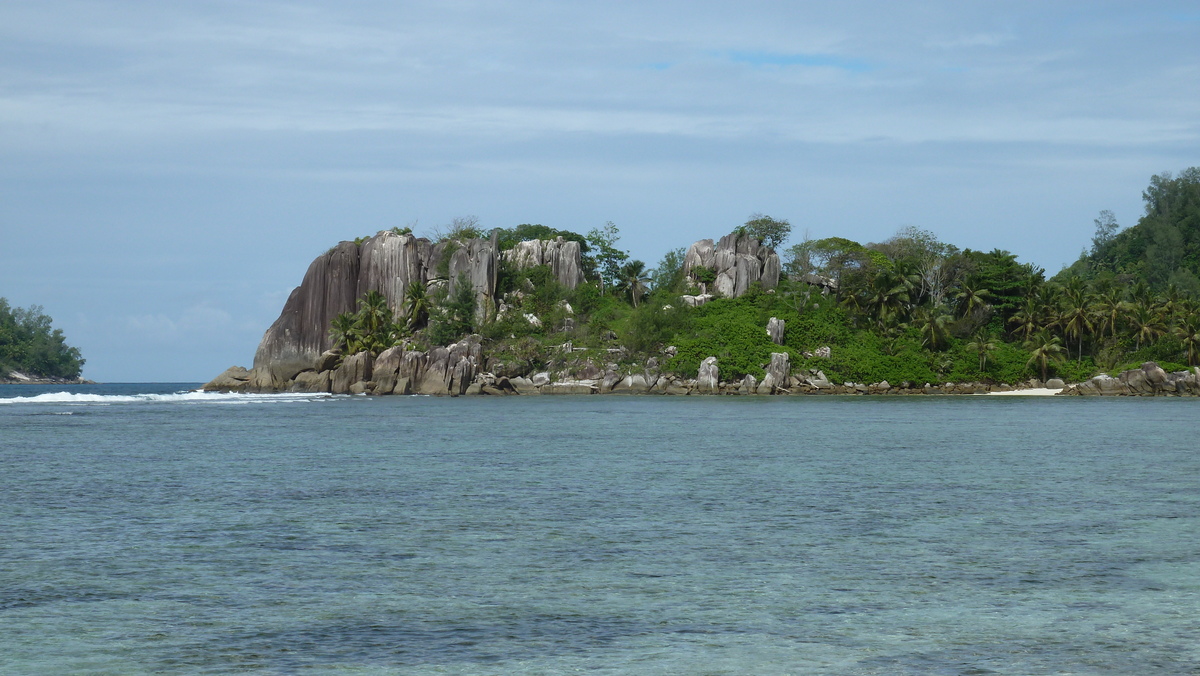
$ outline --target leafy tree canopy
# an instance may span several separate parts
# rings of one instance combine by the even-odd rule
[[[776,219],[762,213],[754,213],[739,230],[754,237],[762,244],[773,249],[779,248],[789,237],[792,227],[787,219]]]
[[[6,298],[0,297],[0,377],[4,377],[10,372],[15,370],[31,375],[45,377],[78,378],[85,362],[77,348],[67,346],[61,330],[52,328],[52,318],[45,314],[42,307],[35,305],[25,309],[11,307]]]

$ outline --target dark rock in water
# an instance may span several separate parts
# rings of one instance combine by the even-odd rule
[[[360,352],[346,358],[341,365],[333,372],[331,380],[331,391],[336,394],[351,393],[353,384],[370,381],[373,372],[374,356],[368,352]]]
[[[312,371],[305,371],[296,375],[290,391],[302,393],[327,393],[331,391],[331,379],[332,371],[326,371],[318,372]]]
[[[1177,395],[1200,396],[1200,367],[1194,367],[1190,370],[1168,373],[1154,362],[1146,362],[1139,368],[1125,371],[1115,378],[1103,373],[1068,389],[1068,393],[1081,395],[1104,396],[1134,396]]]
[[[251,372],[245,368],[240,366],[232,366],[202,387],[203,391],[242,391],[248,388]]]

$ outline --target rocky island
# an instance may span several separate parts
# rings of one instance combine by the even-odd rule
[[[1163,208],[1161,203],[1174,200],[1200,207],[1200,170],[1187,170],[1180,178],[1161,179],[1140,224],[1122,232],[1099,218],[1093,252],[1049,280],[1037,266],[1019,263],[1010,252],[961,250],[918,228],[904,228],[884,242],[863,244],[836,237],[794,244],[781,255],[776,251],[791,231],[788,222],[757,214],[733,232],[668,252],[653,270],[618,249],[619,233],[612,223],[584,234],[530,224],[484,232],[469,218],[428,239],[399,228],[340,243],[314,259],[256,350],[252,368],[232,367],[205,385],[206,390],[448,395],[609,394],[977,394],[1035,388],[1075,395],[1200,395],[1200,313],[1195,299],[1200,282],[1187,257],[1165,267],[1140,240],[1170,226],[1190,237],[1200,219],[1179,220],[1188,210]]]

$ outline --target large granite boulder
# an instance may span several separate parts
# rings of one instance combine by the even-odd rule
[[[246,383],[246,389],[265,391],[285,389],[296,375],[307,370],[323,371],[331,369],[314,367],[314,363],[334,346],[329,331],[331,321],[339,314],[356,311],[358,300],[369,291],[377,291],[384,295],[393,312],[403,312],[406,289],[413,281],[429,286],[445,261],[452,291],[463,274],[475,292],[481,317],[494,306],[498,271],[496,233],[489,240],[477,239],[431,243],[428,239],[384,231],[360,243],[344,241],[315,259],[310,265],[300,285],[291,293],[279,317],[265,333],[254,358],[254,367]]]
[[[581,260],[581,248],[578,242],[558,237],[552,240],[529,240],[520,242],[511,250],[504,252],[503,257],[518,269],[525,269],[542,265],[549,266],[556,280],[568,289],[574,289],[584,281]]]
[[[783,345],[786,325],[785,321],[772,316],[768,321],[767,330],[768,335],[773,343],[777,345]]]
[[[351,393],[355,384],[369,382],[372,376],[374,360],[374,356],[369,352],[359,352],[344,359],[342,363],[331,375],[331,391],[336,394]]]
[[[251,378],[251,372],[245,368],[240,366],[232,366],[209,382],[202,386],[201,390],[208,391],[243,391],[247,389]]]
[[[782,268],[778,256],[770,247],[762,246],[758,240],[750,235],[735,232],[721,238],[715,247],[711,239],[697,241],[688,249],[684,259],[684,274],[706,292],[710,291],[722,296],[732,298],[742,296],[754,282],[761,282],[762,286],[769,289],[777,286]],[[710,290],[691,273],[701,266],[712,270],[717,274]]]
[[[696,383],[696,391],[702,393],[715,393],[719,391],[719,369],[716,357],[708,357],[701,362]]]

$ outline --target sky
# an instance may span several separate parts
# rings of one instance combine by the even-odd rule
[[[250,366],[256,346],[313,258],[337,242],[407,224],[419,234],[471,214],[486,228],[536,223],[584,233],[611,220],[620,230],[619,246],[652,266],[669,250],[726,234],[757,212],[791,221],[794,238],[840,236],[865,243],[885,240],[902,227],[917,225],[962,248],[1006,249],[1054,274],[1089,245],[1098,212],[1108,208],[1126,228],[1142,215],[1141,192],[1154,174],[1200,165],[1200,9],[1193,2],[648,2],[455,1],[253,2],[4,0],[0,5],[0,291],[14,306],[41,305],[87,360],[83,376],[103,382],[204,382],[233,364]]]

